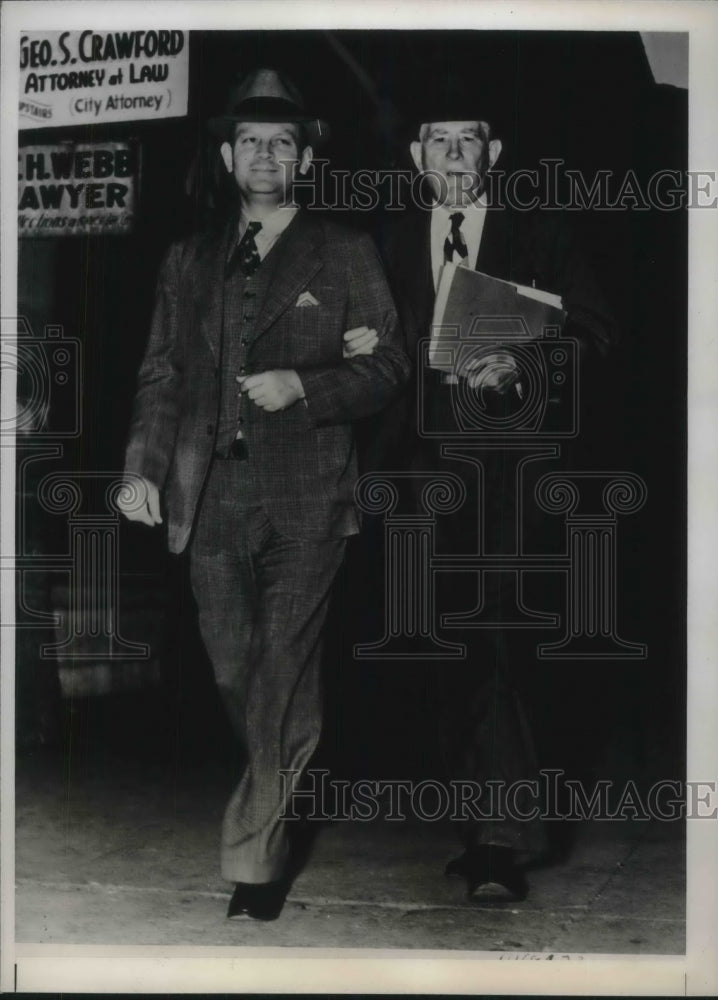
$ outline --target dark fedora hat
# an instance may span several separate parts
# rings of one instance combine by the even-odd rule
[[[231,87],[223,114],[209,119],[208,126],[212,134],[223,140],[231,140],[233,126],[239,122],[286,122],[302,124],[307,143],[315,146],[325,142],[329,135],[329,128],[326,122],[306,112],[299,92],[290,80],[280,74],[276,69],[256,69],[242,80]]]
[[[506,81],[498,82],[489,71],[474,70],[462,80],[451,74],[438,74],[433,86],[429,87],[424,100],[415,100],[410,114],[406,115],[407,134],[411,133],[410,138],[417,138],[422,125],[437,122],[462,121],[479,121],[489,124],[492,137],[506,138],[512,127],[515,98]]]

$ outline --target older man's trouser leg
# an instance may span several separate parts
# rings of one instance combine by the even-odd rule
[[[483,791],[478,804],[479,819],[474,819],[468,806],[456,825],[467,848],[493,845],[536,856],[545,849],[545,831],[538,817],[528,819],[541,806],[524,785],[539,778],[533,741],[520,695],[523,663],[517,662],[517,638],[510,628],[455,629],[447,636],[466,645],[466,659],[443,662],[433,674],[434,682],[430,687],[442,767],[447,779],[472,782]],[[501,454],[480,453],[484,491],[479,491],[479,477],[475,465],[442,455],[440,445],[422,450],[415,459],[415,470],[424,470],[416,483],[423,482],[426,470],[460,476],[467,494],[461,510],[436,519],[436,548],[442,554],[469,555],[478,551],[479,527],[482,523],[489,551],[501,552],[502,535],[508,532],[515,515],[515,498],[505,477]],[[467,572],[438,573],[437,602],[440,614],[469,612],[475,601],[476,578]],[[494,578],[481,597],[486,620],[502,621],[506,581]],[[516,793],[505,808],[507,791],[513,787]]]
[[[344,553],[345,539],[288,538],[277,531],[262,508],[244,505],[251,499],[248,463],[218,460],[212,468],[191,551],[192,584],[198,606],[201,633],[214,668],[217,684],[237,735],[246,748],[247,765],[226,809],[222,832],[221,864],[223,877],[232,882],[265,883],[283,876],[288,852],[287,834],[281,819],[295,783],[281,775],[283,770],[299,776],[317,745],[321,729],[321,698],[320,667],[323,630],[331,587]]]

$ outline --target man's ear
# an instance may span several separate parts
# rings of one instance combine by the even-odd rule
[[[418,140],[413,140],[410,145],[410,154],[417,170],[421,173],[423,169],[422,143]]]
[[[498,139],[494,139],[489,142],[488,151],[489,168],[493,167],[499,157],[502,150],[502,142]]]
[[[227,171],[232,174],[233,166],[233,154],[231,145],[227,142],[224,142],[220,148],[220,152]]]
[[[306,174],[313,159],[313,151],[311,146],[306,146],[302,152],[299,164],[299,173],[303,175]]]

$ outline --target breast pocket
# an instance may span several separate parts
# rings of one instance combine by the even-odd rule
[[[282,318],[283,333],[286,349],[304,365],[336,363],[342,359],[342,338],[346,328],[346,303],[341,295],[335,289],[308,289],[317,300],[317,304],[295,306],[286,312]]]

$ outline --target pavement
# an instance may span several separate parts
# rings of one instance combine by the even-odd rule
[[[295,880],[280,919],[272,923],[226,920],[231,887],[219,877],[218,840],[222,811],[232,783],[231,767],[218,767],[213,753],[156,753],[138,740],[124,719],[122,740],[100,741],[97,731],[89,738],[77,721],[62,751],[35,749],[18,754],[16,769],[16,942],[36,944],[262,946],[333,948],[439,949],[489,952],[678,955],[685,952],[685,831],[682,823],[585,821],[574,825],[572,843],[558,862],[529,871],[531,890],[524,902],[468,900],[461,882],[443,876],[444,863],[458,853],[453,832],[444,821],[391,820],[322,822],[311,828],[313,840],[304,868]]]

